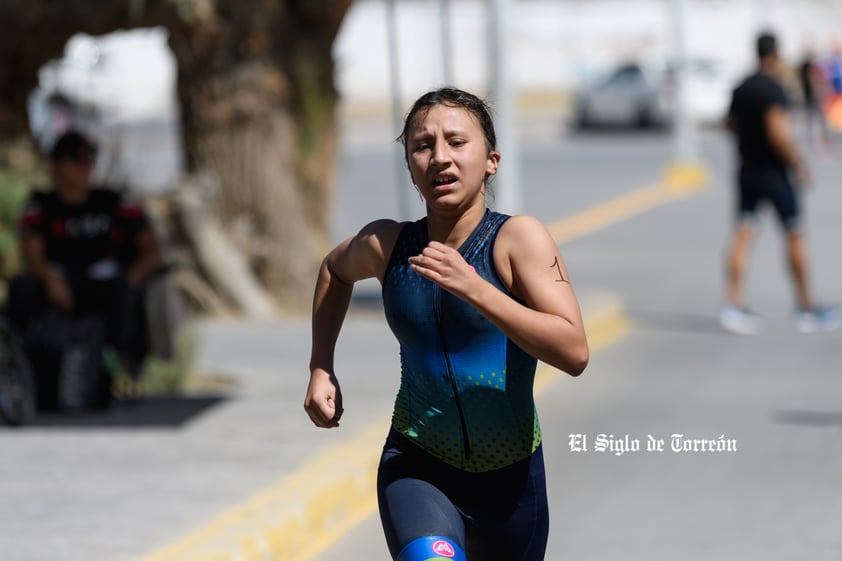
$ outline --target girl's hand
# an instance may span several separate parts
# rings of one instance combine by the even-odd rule
[[[473,266],[469,265],[457,250],[436,241],[431,241],[419,255],[409,258],[409,262],[412,269],[423,277],[434,282],[446,290],[459,297],[464,299],[476,282],[483,280],[477,274]]]
[[[319,428],[333,428],[339,426],[339,421],[343,412],[341,391],[336,376],[322,369],[318,368],[313,370],[304,403],[305,410],[313,423]]]

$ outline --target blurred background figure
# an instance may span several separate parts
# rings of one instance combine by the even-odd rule
[[[842,95],[842,47],[837,46],[833,51],[828,62],[828,77],[834,94]]]
[[[795,144],[790,130],[789,101],[779,80],[782,67],[776,37],[769,33],[762,33],[756,41],[758,70],[742,82],[734,91],[728,117],[728,125],[736,137],[739,155],[738,190],[738,220],[731,244],[727,266],[727,302],[720,314],[720,323],[725,330],[743,334],[756,334],[760,327],[758,317],[746,307],[743,294],[743,282],[748,250],[754,235],[758,211],[762,204],[770,204],[775,208],[786,236],[788,262],[795,286],[797,310],[794,327],[802,333],[839,327],[840,319],[836,309],[816,304],[809,288],[807,257],[798,190],[811,182],[810,174]]]
[[[813,51],[808,51],[798,68],[799,81],[803,98],[804,119],[806,134],[809,141],[817,143],[822,150],[829,152],[832,148],[832,139],[824,111],[825,104],[828,96],[828,81],[821,67],[817,62]]]
[[[52,166],[52,189],[35,191],[24,208],[19,223],[22,255],[26,273],[14,278],[9,289],[8,316],[23,336],[37,379],[39,408],[74,411],[107,406],[110,396],[111,375],[120,359],[130,372],[136,372],[145,352],[141,310],[141,292],[145,284],[162,266],[161,252],[144,210],[138,203],[115,191],[91,186],[91,175],[97,151],[94,143],[82,133],[71,130],[58,138],[50,154]]]
[[[842,133],[842,47],[836,46],[824,65],[827,78],[827,83],[829,87],[829,93],[824,106],[826,115],[831,128],[838,133]]]

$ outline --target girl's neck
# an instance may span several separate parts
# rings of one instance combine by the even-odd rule
[[[440,242],[457,250],[470,235],[481,221],[485,213],[485,205],[483,200],[480,204],[476,204],[458,215],[452,217],[428,212],[428,220],[427,227],[429,240]]]

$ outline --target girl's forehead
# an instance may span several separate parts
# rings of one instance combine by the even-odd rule
[[[442,125],[448,128],[469,129],[481,130],[479,124],[473,113],[469,110],[461,106],[455,106],[440,104],[436,104],[419,113],[415,116],[412,128],[416,133],[437,126]]]

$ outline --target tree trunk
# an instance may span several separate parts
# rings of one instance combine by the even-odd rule
[[[317,268],[327,244],[336,155],[335,107],[337,100],[333,79],[332,44],[350,1],[255,1],[243,3],[233,0],[199,26],[172,33],[171,44],[179,64],[179,93],[184,111],[186,159],[193,168],[214,170],[221,188],[213,207],[224,224],[237,232],[236,226],[246,224],[250,232],[239,243],[281,308],[288,311],[307,311]]]
[[[240,232],[233,240],[283,310],[300,312],[308,306],[316,265],[315,232],[327,226],[309,220],[303,203],[298,175],[299,152],[297,124],[288,109],[286,81],[274,67],[262,61],[224,68],[218,73],[207,73],[200,79],[181,80],[181,95],[187,97],[185,121],[191,125],[184,130],[188,158],[195,170],[205,169],[213,174],[219,187],[215,192],[206,194],[211,211],[229,232]]]

